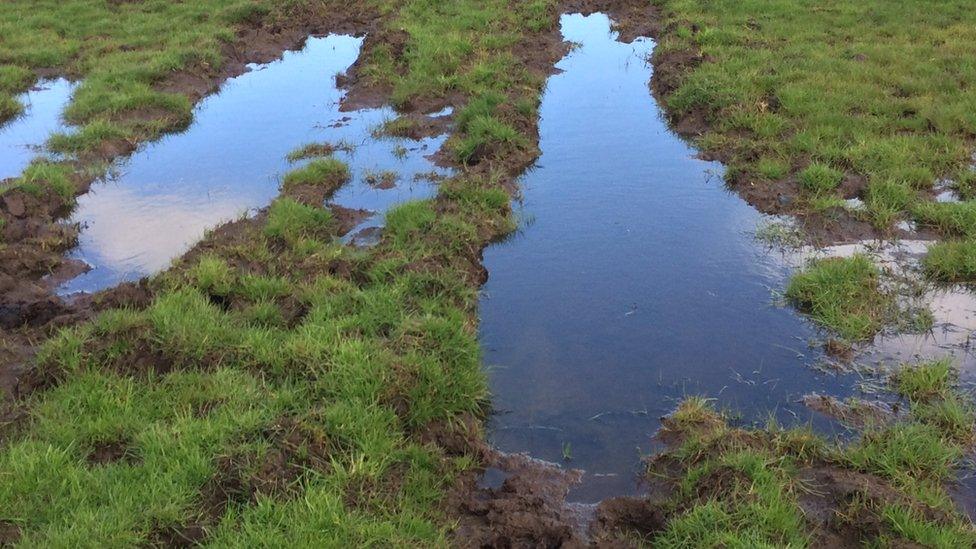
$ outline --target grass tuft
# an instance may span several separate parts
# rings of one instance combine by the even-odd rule
[[[849,258],[829,258],[815,261],[804,270],[794,275],[787,287],[785,296],[820,324],[838,333],[841,337],[853,341],[868,339],[878,332],[892,304],[892,298],[882,293],[879,287],[879,269],[864,255],[856,255]]]
[[[954,240],[935,244],[930,247],[923,261],[923,266],[926,276],[937,281],[949,283],[967,283],[976,282],[976,239],[969,239],[965,240]]]

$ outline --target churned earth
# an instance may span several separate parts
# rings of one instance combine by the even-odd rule
[[[229,0],[183,3],[146,2],[9,2],[0,13],[0,118],[13,118],[26,107],[17,100],[39,79],[62,77],[78,82],[64,114],[69,126],[48,140],[46,155],[4,183],[0,211],[3,221],[0,467],[0,544],[197,545],[367,544],[492,546],[618,544],[676,546],[973,545],[974,526],[956,505],[954,482],[972,446],[972,399],[951,360],[914,360],[866,375],[882,397],[844,399],[851,386],[803,400],[846,430],[838,443],[801,426],[746,422],[700,397],[672,404],[641,474],[647,483],[640,493],[580,505],[569,491],[586,473],[494,449],[485,442],[492,401],[478,331],[479,289],[487,277],[481,251],[520,227],[510,203],[533,173],[518,179],[540,156],[540,97],[572,45],[563,40],[562,14],[611,18],[620,45],[655,37],[653,90],[675,130],[725,166],[729,186],[762,211],[793,214],[801,223],[761,231],[776,244],[839,243],[877,236],[942,237],[912,271],[928,283],[962,283],[972,278],[967,175],[972,121],[967,116],[966,45],[951,22],[969,16],[961,4],[917,2],[902,12],[882,3],[717,2],[569,1],[260,2]],[[66,253],[85,240],[85,228],[67,222],[79,197],[96,202],[107,173],[137,173],[140,160],[206,127],[206,103],[219,104],[225,94],[209,95],[231,77],[238,84],[336,40],[363,41],[354,62],[330,85],[335,69],[308,67],[322,87],[304,134],[275,133],[275,146],[239,154],[266,167],[238,172],[261,191],[245,216],[214,212],[167,254],[177,261],[151,277],[68,298],[56,288],[89,267]],[[935,326],[937,314],[925,315],[892,281],[903,273],[866,254],[838,253],[805,266],[782,291],[824,329],[814,333],[830,354],[855,361],[876,334]],[[896,40],[891,56],[871,47],[881,35]],[[830,47],[791,65],[827,36]],[[947,185],[959,201],[929,201]],[[232,137],[209,140],[219,159]],[[810,331],[814,328],[781,308],[777,313]],[[819,87],[826,70],[840,89]],[[573,447],[562,447],[563,460],[572,467]],[[895,99],[874,93],[887,85]]]

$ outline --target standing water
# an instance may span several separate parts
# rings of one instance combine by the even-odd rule
[[[501,451],[520,452],[585,470],[584,482],[571,497],[586,501],[637,491],[640,456],[654,449],[651,436],[682,396],[700,394],[762,420],[770,409],[787,419],[811,417],[797,400],[810,391],[841,393],[848,383],[814,372],[808,365],[818,358],[806,342],[816,336],[813,326],[789,309],[775,305],[771,289],[782,287],[787,273],[776,258],[768,257],[752,235],[762,216],[722,186],[721,165],[696,159],[696,152],[670,131],[649,91],[651,40],[639,39],[630,44],[618,42],[605,15],[569,15],[562,18],[562,35],[578,47],[556,66],[564,72],[550,78],[540,109],[541,159],[522,180],[524,229],[514,237],[484,252],[489,277],[481,303],[481,335],[496,411],[489,428],[492,441]]]
[[[62,113],[76,85],[64,79],[41,80],[33,89],[17,98],[26,108],[20,116],[0,127],[0,180],[19,176],[33,158],[41,152],[44,144],[52,133],[65,131],[67,129],[62,119]]]
[[[93,186],[89,193],[79,198],[73,220],[82,226],[78,247],[71,255],[88,263],[92,270],[62,286],[60,292],[94,291],[151,274],[165,267],[204,235],[206,230],[266,205],[279,194],[281,175],[298,166],[287,163],[288,153],[309,142],[326,142],[352,149],[335,154],[350,165],[354,180],[335,195],[333,201],[345,207],[381,211],[404,199],[430,196],[434,191],[432,184],[414,181],[415,175],[436,170],[427,157],[441,146],[444,136],[417,140],[372,138],[371,131],[396,114],[388,108],[340,112],[339,105],[345,93],[335,86],[335,75],[346,70],[358,57],[363,38],[332,35],[322,38],[310,38],[302,51],[286,52],[281,60],[264,65],[252,66],[252,70],[226,83],[218,94],[205,99],[194,111],[194,124],[187,130],[143,147],[115,169],[113,176]],[[367,173],[391,169],[399,175],[399,184],[390,190],[374,189],[364,182]]]

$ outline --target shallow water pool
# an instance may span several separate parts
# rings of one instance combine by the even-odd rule
[[[250,71],[225,83],[218,94],[206,98],[194,111],[194,122],[186,131],[140,147],[135,153],[115,166],[111,176],[94,184],[90,192],[80,198],[72,220],[82,225],[79,245],[70,255],[87,263],[91,270],[60,287],[61,294],[95,291],[149,275],[166,267],[204,235],[206,230],[265,206],[278,195],[282,175],[301,164],[288,164],[288,153],[307,143],[326,142],[352,148],[335,155],[349,163],[354,180],[337,192],[332,201],[345,207],[371,210],[378,215],[362,224],[366,226],[381,224],[381,215],[389,206],[410,198],[424,198],[436,192],[430,181],[415,181],[414,175],[438,170],[427,157],[440,148],[445,136],[417,140],[374,138],[371,131],[396,114],[389,107],[342,112],[339,106],[346,92],[336,87],[335,78],[357,59],[363,38],[334,35],[309,39],[302,51],[286,52],[281,60],[251,67]],[[368,171],[396,170],[399,184],[390,189],[376,189],[363,182]]]
[[[519,234],[484,251],[489,276],[480,305],[482,342],[496,410],[490,424],[490,440],[502,451],[520,452],[585,470],[584,482],[571,496],[584,502],[636,491],[641,456],[654,449],[653,433],[682,396],[701,394],[745,414],[744,421],[764,419],[771,410],[784,421],[804,421],[812,416],[797,400],[813,391],[844,395],[853,384],[809,367],[820,357],[807,343],[816,336],[814,326],[790,309],[776,304],[772,290],[783,287],[787,273],[785,264],[758,244],[752,234],[762,217],[749,205],[723,188],[721,164],[696,159],[696,152],[669,130],[649,90],[651,41],[618,42],[605,15],[567,15],[562,18],[563,37],[578,46],[556,66],[563,71],[550,78],[541,106],[541,158],[521,181],[524,196],[519,208],[523,221]]]

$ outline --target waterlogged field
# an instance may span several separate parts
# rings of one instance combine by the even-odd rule
[[[972,137],[976,132],[970,29],[975,17],[963,2],[724,1],[387,0],[10,1],[0,13],[0,546],[136,545],[655,546],[669,547],[974,546],[973,489],[967,480],[973,445],[973,293]]]

